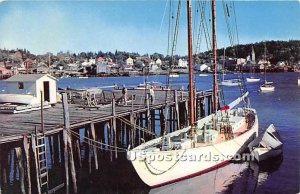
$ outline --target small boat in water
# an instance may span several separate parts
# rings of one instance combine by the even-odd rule
[[[250,77],[245,79],[248,81],[246,82],[252,83],[261,81],[260,80],[260,78]]]
[[[255,62],[255,54],[253,46],[252,48],[251,57],[251,61],[250,66],[251,64],[250,71],[250,77],[246,78],[246,81],[250,83],[259,82],[260,80],[260,78],[258,78],[254,77],[255,70],[253,66],[254,66]]]
[[[218,85],[227,86],[239,86],[241,83],[239,79],[233,79],[225,80],[225,79]]]
[[[298,85],[300,85],[300,77],[298,77]]]
[[[265,78],[264,85],[263,83],[260,87],[260,91],[263,92],[271,92],[275,90],[275,85],[274,87],[273,82],[271,82],[267,81],[266,74],[266,65],[268,64],[264,64],[264,72]],[[265,49],[264,53],[265,52],[264,56],[264,60],[266,63],[266,45],[265,43],[265,47],[264,51]]]
[[[249,144],[248,147],[250,150],[252,156],[259,162],[279,155],[282,154],[282,149],[283,145],[282,141],[273,124],[271,124],[265,131],[264,133],[260,135]]]
[[[260,91],[263,92],[271,92],[275,90],[275,87],[273,86],[273,82],[268,82],[266,80],[264,84],[260,86]]]
[[[179,74],[177,73],[171,73],[170,72],[169,77],[174,78],[175,78],[179,77]]]

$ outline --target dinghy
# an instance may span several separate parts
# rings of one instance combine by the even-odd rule
[[[248,145],[249,148],[251,152],[251,155],[259,162],[279,155],[282,154],[282,150],[283,144],[280,137],[275,128],[273,124],[271,124],[265,131],[264,133],[260,135]]]

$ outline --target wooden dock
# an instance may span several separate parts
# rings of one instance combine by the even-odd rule
[[[18,166],[20,174],[20,193],[36,193],[51,192],[63,186],[67,192],[77,193],[76,172],[75,167],[80,168],[83,166],[81,149],[87,149],[84,157],[88,158],[88,168],[91,174],[93,168],[98,169],[98,164],[101,159],[99,153],[106,153],[109,157],[111,161],[118,156],[119,150],[126,151],[129,145],[134,147],[140,144],[142,139],[149,140],[161,135],[165,132],[171,132],[179,129],[188,126],[188,112],[187,103],[188,95],[187,91],[165,90],[160,89],[155,91],[155,100],[151,104],[150,94],[144,90],[128,90],[128,101],[126,105],[122,100],[122,94],[121,90],[103,91],[96,95],[81,93],[81,97],[74,99],[81,91],[61,91],[63,94],[63,103],[59,103],[49,109],[16,114],[0,114],[0,163],[1,181],[5,186],[8,182],[8,176],[10,172],[9,162],[11,157],[16,157],[16,162]],[[195,113],[197,120],[211,113],[212,106],[211,102],[212,98],[210,91],[196,93],[196,106]],[[48,173],[48,165],[44,164],[51,164],[51,166],[62,166],[65,173],[64,177],[59,185],[49,182]],[[36,161],[33,166],[30,161]],[[0,184],[0,193],[3,185]],[[72,190],[68,191],[71,184]],[[29,175],[35,174],[34,178]],[[6,193],[3,189],[2,193]]]

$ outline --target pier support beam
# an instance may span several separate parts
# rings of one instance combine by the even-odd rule
[[[24,136],[23,139],[23,146],[25,155],[26,169],[27,185],[27,189],[26,189],[28,194],[31,194],[31,179],[30,162],[29,149],[29,145],[27,136]]]
[[[19,172],[20,187],[21,191],[22,194],[26,194],[25,188],[24,177],[24,169],[23,164],[22,149],[20,147],[16,147],[15,150],[16,154],[16,158],[17,162],[16,160],[18,166]]]
[[[65,162],[66,178],[66,182],[67,194],[69,191],[69,185],[68,158],[68,154],[70,157],[70,166],[71,174],[73,185],[73,193],[77,193],[76,173],[74,161],[72,146],[72,144],[70,136],[68,133],[69,130],[70,132],[70,123],[68,105],[67,98],[67,94],[63,92],[62,97],[64,114],[64,128],[63,132],[64,146]]]
[[[114,132],[114,139],[115,155],[116,160],[117,158],[117,136],[116,121],[116,112],[115,108],[116,104],[115,103],[115,99],[112,99],[112,117],[113,115],[112,121],[112,125]]]
[[[174,94],[175,109],[176,115],[176,125],[177,129],[175,130],[179,130],[180,128],[180,120],[179,109],[178,98],[178,94],[176,90],[175,89]]]
[[[93,151],[94,155],[95,169],[98,170],[98,164],[97,149],[95,143],[93,143]],[[95,126],[93,122],[91,124],[91,129],[90,127],[92,139],[95,141],[96,141],[95,128]]]

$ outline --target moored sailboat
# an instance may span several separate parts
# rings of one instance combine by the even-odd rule
[[[264,84],[263,83],[260,87],[260,91],[263,92],[271,92],[275,90],[275,86],[274,88],[273,82],[267,81],[266,76],[267,72],[266,74],[266,44],[265,44],[264,59],[265,64],[264,65],[264,73],[265,77]]]
[[[252,46],[251,58],[251,62],[250,73],[250,77],[248,77],[246,78],[247,82],[252,83],[261,81],[260,80],[260,78],[256,78],[254,75],[254,67],[253,67],[255,63],[255,54],[254,49]]]
[[[224,53],[223,58],[224,56],[223,63],[222,76],[222,80],[219,84],[219,85],[226,86],[239,86],[241,83],[240,79],[225,79],[225,47],[224,49]]]
[[[212,11],[213,51],[214,61],[213,92],[213,101],[214,113],[195,122],[194,109],[194,93],[191,33],[191,9],[190,0],[187,0],[188,30],[189,86],[189,122],[190,126],[184,128],[149,141],[127,151],[127,156],[141,179],[148,185],[152,187],[163,185],[191,177],[200,174],[205,173],[228,163],[238,154],[242,153],[247,147],[248,143],[256,137],[258,128],[258,121],[256,111],[250,107],[236,108],[236,105],[247,99],[248,91],[240,97],[228,105],[219,108],[218,99],[217,68],[215,25],[215,0],[212,1]]]

